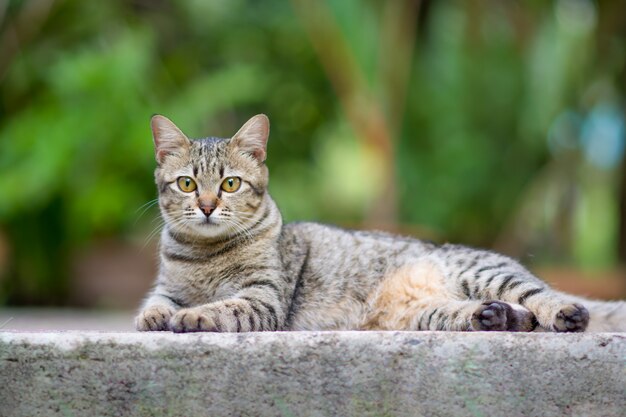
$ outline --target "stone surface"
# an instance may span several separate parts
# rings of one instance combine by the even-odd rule
[[[76,332],[37,333],[7,331],[0,333],[0,416],[8,416],[426,416],[626,416],[626,334],[602,334],[387,332],[312,332],[224,334],[118,333]]]

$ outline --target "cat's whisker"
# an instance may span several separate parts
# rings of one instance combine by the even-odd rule
[[[145,214],[149,210],[158,203],[158,198],[156,198],[146,203],[141,206],[136,210],[135,209],[135,214],[136,214],[141,210],[142,210],[137,216],[133,224],[134,225],[138,224],[137,223]]]
[[[252,234],[251,233],[248,228],[246,228],[235,216],[235,218],[227,220],[227,223],[233,226],[238,230],[238,234],[242,235],[243,238],[247,240],[252,240],[253,238]]]
[[[253,220],[255,216],[248,216],[244,213],[238,212],[233,212],[234,215],[232,220],[236,222],[247,231],[249,236],[252,238],[252,234],[250,231],[250,229],[258,224],[263,220],[259,219],[256,220],[251,223],[247,223],[243,222]]]
[[[235,211],[230,212],[237,217],[239,218],[248,219],[252,219],[257,216],[257,213],[250,213]]]
[[[233,210],[231,212],[235,218],[246,220],[252,220],[256,217],[260,215],[256,213],[250,213],[237,211]]]
[[[249,238],[246,232],[245,228],[233,219],[223,219],[225,224],[235,231],[233,237],[237,237],[235,236],[240,235],[247,239]]]
[[[143,252],[150,243],[153,238],[161,231],[165,223],[158,225],[148,236],[145,240],[143,246],[142,244],[141,252]]]
[[[168,224],[173,228],[182,225],[187,222],[185,220],[179,217],[175,217],[175,220],[169,222],[162,218],[160,218],[161,222],[150,232],[143,245],[141,251],[145,250],[145,248],[149,245],[153,238],[157,236],[162,230],[165,225]]]
[[[251,229],[262,222],[264,221],[263,216],[259,216],[259,218],[251,223],[252,224],[247,225],[247,229]],[[246,220],[253,220],[254,218],[254,216],[249,217],[251,218],[242,217],[244,216],[240,217]],[[243,225],[243,222],[242,223]]]
[[[141,209],[147,206],[150,207],[158,202],[158,198],[156,198],[154,199],[149,201],[145,203],[135,210],[135,213],[139,212]]]

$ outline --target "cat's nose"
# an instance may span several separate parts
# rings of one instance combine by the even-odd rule
[[[211,214],[215,209],[215,203],[211,202],[209,203],[201,203],[199,206],[200,210],[203,212],[206,217],[209,217]]]
[[[198,200],[198,205],[199,209],[203,212],[205,216],[209,217],[211,214],[215,209],[217,204],[216,199],[212,196],[211,195],[207,196],[203,195]]]

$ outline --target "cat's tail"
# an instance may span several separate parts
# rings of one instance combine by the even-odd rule
[[[614,301],[608,302],[580,299],[579,303],[583,305],[590,311],[590,320],[586,331],[595,332],[626,332],[626,301]]]

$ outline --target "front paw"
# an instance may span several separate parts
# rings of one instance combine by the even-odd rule
[[[162,305],[156,305],[145,308],[135,319],[135,328],[139,331],[165,331],[169,330],[169,321],[175,311],[170,307]]]
[[[583,332],[587,327],[589,320],[589,312],[585,307],[579,304],[570,304],[572,305],[567,305],[560,309],[555,318],[553,326],[553,329],[558,332]]]
[[[178,311],[170,320],[169,326],[172,331],[177,333],[192,332],[200,332],[204,331],[209,332],[217,332],[221,331],[220,325],[215,314],[213,314],[209,309],[203,308],[189,308]]]

